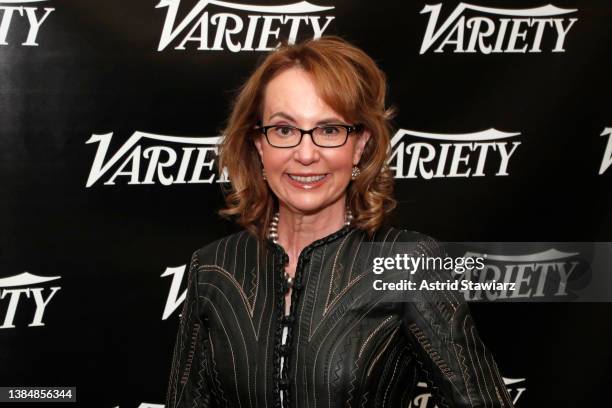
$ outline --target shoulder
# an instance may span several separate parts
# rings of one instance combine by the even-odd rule
[[[444,243],[427,234],[417,231],[392,227],[398,237],[393,248],[387,248],[387,256],[393,257],[398,254],[402,256],[406,255],[414,260],[413,269],[405,271],[407,279],[419,284],[419,288],[426,283],[426,288],[432,288],[415,292],[425,296],[420,299],[428,299],[439,306],[441,312],[445,313],[443,304],[450,304],[454,310],[464,301],[462,292],[452,287],[443,286],[439,289],[436,283],[457,279],[451,265],[451,270],[447,265],[448,254]]]
[[[254,236],[244,229],[217,239],[195,250],[192,255],[192,259],[196,259],[197,263],[201,265],[207,264],[220,266],[228,260],[235,258],[239,253],[244,254],[256,248],[259,244]]]
[[[370,241],[375,242],[410,242],[419,243],[425,245],[438,245],[439,241],[435,238],[427,234],[421,232],[398,227],[396,226],[382,226],[375,232]],[[365,235],[366,235],[365,231],[360,231]]]
[[[444,253],[444,248],[441,242],[435,238],[427,234],[421,232],[393,226],[383,226],[375,232],[371,238],[367,236],[366,231],[361,231],[361,238],[364,242],[368,242],[406,249],[410,248],[417,252],[430,256],[437,256]]]

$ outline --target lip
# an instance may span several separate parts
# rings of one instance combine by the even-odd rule
[[[285,173],[284,176],[292,186],[296,187],[303,190],[310,190],[319,187],[327,181],[329,177],[329,173]],[[322,179],[314,183],[303,183],[293,179],[288,175],[290,174],[293,176],[299,176],[304,177],[325,175]]]

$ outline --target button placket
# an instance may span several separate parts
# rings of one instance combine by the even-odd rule
[[[289,314],[285,316],[285,310],[286,306],[285,297],[289,289],[284,279],[281,279],[279,294],[280,296],[278,315],[281,338],[277,338],[277,344],[275,355],[277,355],[278,367],[278,378],[277,376],[279,394],[277,407],[282,408],[290,406],[290,393],[291,381],[289,377],[289,369],[290,357],[292,353],[294,325],[296,320],[295,315],[300,293],[303,287],[301,282],[303,269],[308,261],[314,246],[307,248],[301,253],[297,263],[291,296],[291,304],[289,308]],[[289,260],[287,255],[282,248],[278,246],[279,250],[282,254],[282,263],[277,276],[284,276],[285,267]],[[282,335],[286,329],[286,336]]]
[[[290,289],[284,278],[285,268],[289,260],[288,256],[282,247],[277,243],[270,241],[277,253],[277,261],[275,265],[275,274],[279,282],[277,292],[279,297],[277,303],[277,323],[275,334],[274,363],[274,408],[284,408],[290,406],[290,396],[291,382],[289,376],[289,367],[293,344],[293,331],[296,320],[295,315],[300,293],[303,287],[302,280],[302,273],[310,258],[312,252],[315,248],[346,234],[350,229],[348,225],[333,234],[312,243],[303,250],[298,259],[291,295],[291,304],[289,308],[289,314],[285,316],[285,296]],[[283,341],[283,333],[286,329],[285,341]]]
[[[280,324],[277,326],[275,342],[274,380],[275,384],[275,401],[274,406],[278,408],[287,406],[288,390],[290,382],[287,376],[287,369],[288,357],[290,353],[289,345],[291,328],[294,319],[291,319],[291,306],[289,315],[285,315],[285,297],[290,289],[284,278],[285,268],[289,260],[288,256],[280,246],[276,244],[279,261],[275,273],[279,280],[278,290],[277,317]],[[292,294],[292,305],[294,300],[295,290]]]

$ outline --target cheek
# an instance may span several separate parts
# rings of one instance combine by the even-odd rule
[[[356,153],[357,147],[355,143],[354,139],[350,139],[351,143],[347,143],[346,148],[346,149],[342,151],[342,157],[338,159],[342,162],[344,166],[349,166],[347,167],[352,168],[353,164],[353,159]]]
[[[352,150],[346,149],[347,150],[331,152],[325,156],[327,164],[329,169],[337,173],[343,173],[350,174],[352,167]]]
[[[280,174],[288,161],[291,159],[290,152],[282,150],[274,149],[276,150],[270,150],[270,147],[264,147],[263,150],[264,154],[263,163],[265,168],[268,173],[273,174],[279,173]]]

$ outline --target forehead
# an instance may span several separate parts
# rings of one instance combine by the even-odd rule
[[[284,113],[298,121],[303,122],[310,122],[319,120],[323,118],[335,118],[338,120],[345,120],[342,116],[331,108],[320,96],[313,78],[309,73],[300,68],[295,67],[284,70],[272,79],[267,85],[264,92],[263,109],[264,121],[269,120],[272,115],[279,112]]]

